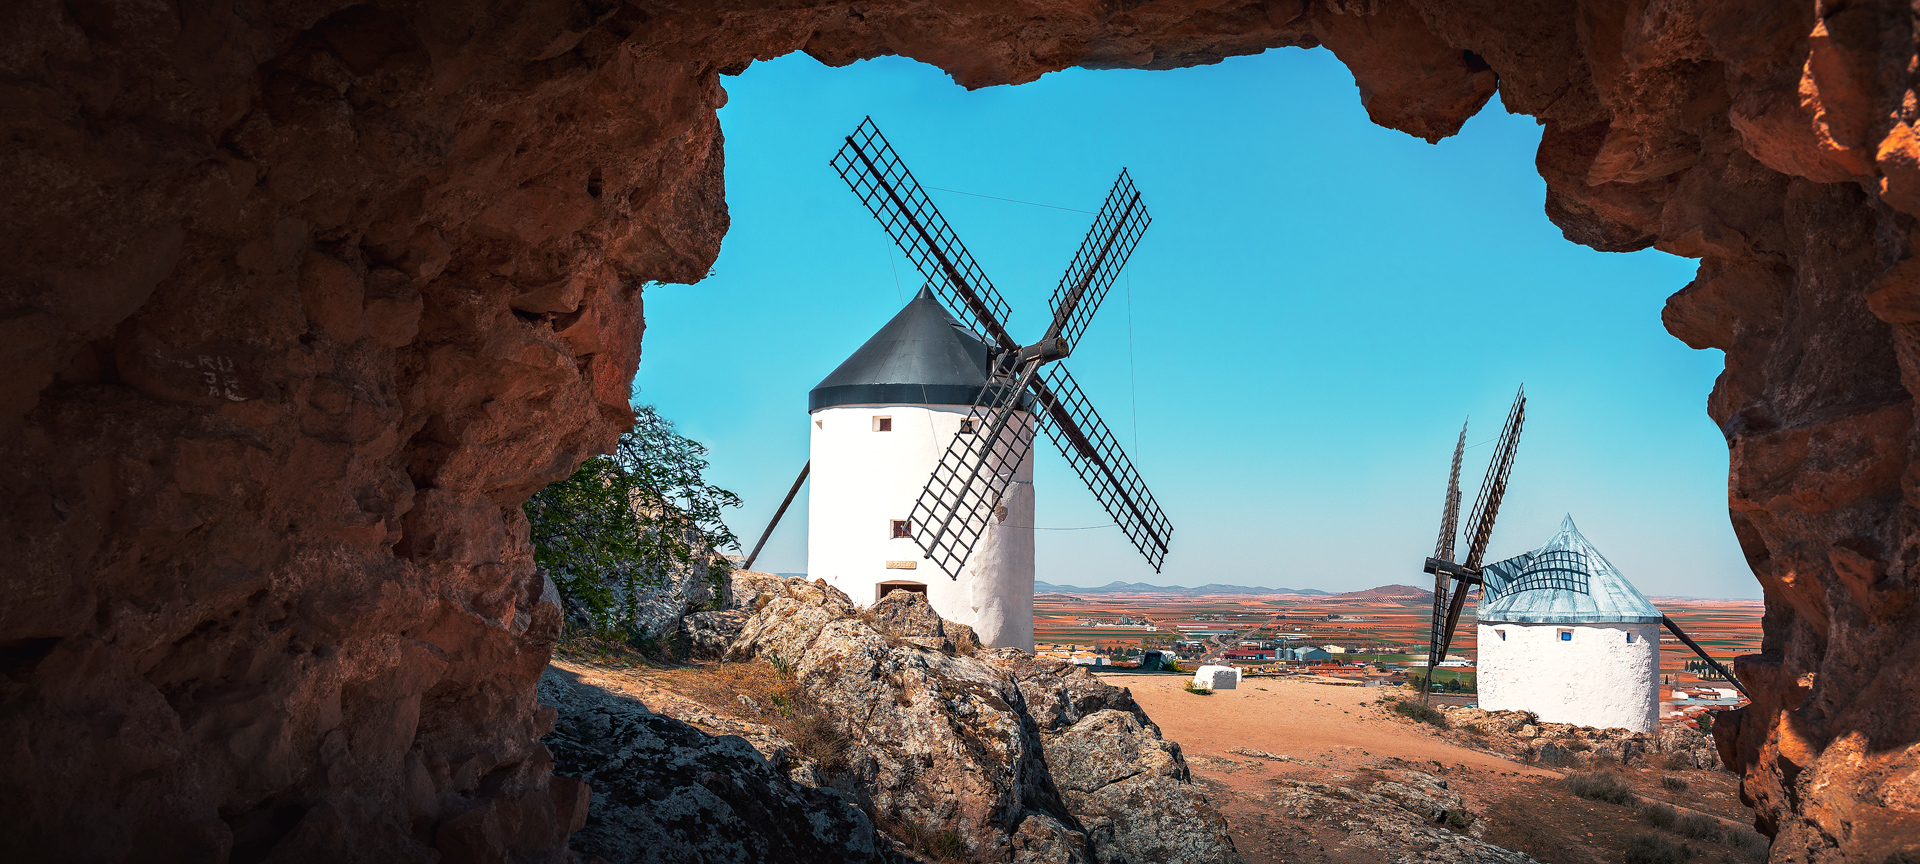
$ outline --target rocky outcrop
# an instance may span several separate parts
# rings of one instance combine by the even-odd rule
[[[1189,777],[1177,743],[1167,742],[1125,691],[1099,682],[1085,669],[1007,649],[980,650],[968,631],[951,633],[921,595],[895,591],[866,611],[829,586],[793,578],[751,618],[727,653],[734,661],[760,657],[790,668],[806,701],[845,738],[845,763],[829,772],[884,823],[919,832],[955,834],[974,861],[1179,863],[1238,862],[1223,821]]]
[[[1446,864],[1536,864],[1533,857],[1479,840],[1481,822],[1463,809],[1460,797],[1446,789],[1446,782],[1420,771],[1394,771],[1394,779],[1373,782],[1368,788],[1298,780],[1279,780],[1272,791],[1260,794],[1275,812],[1289,818],[1339,826],[1346,834],[1341,844],[1358,849],[1375,850],[1381,860]],[[1447,828],[1449,821],[1465,823],[1465,833]]]
[[[1456,743],[1505,755],[1523,762],[1552,766],[1590,768],[1598,763],[1680,770],[1716,770],[1723,767],[1711,739],[1689,726],[1664,727],[1657,733],[1636,732],[1619,728],[1606,729],[1542,722],[1527,712],[1470,708],[1447,708],[1445,714],[1450,730],[1443,734]]]
[[[162,845],[203,860],[320,849],[319,857],[465,860],[496,841],[525,861],[559,854],[555,835],[464,828],[555,819],[533,687],[548,650],[519,502],[616,438],[639,353],[641,290],[648,280],[692,281],[707,271],[726,227],[718,124],[722,75],[794,50],[836,65],[891,52],[940,66],[968,87],[1023,82],[1064,66],[1170,68],[1283,46],[1325,46],[1349,67],[1370,118],[1429,140],[1450,134],[1490,100],[1539,119],[1546,213],[1572,240],[1609,251],[1652,247],[1702,260],[1698,278],[1670,300],[1663,319],[1687,345],[1725,350],[1727,366],[1707,404],[1731,448],[1731,518],[1769,603],[1762,652],[1736,665],[1756,700],[1715,730],[1781,860],[1883,859],[1920,828],[1920,713],[1890,708],[1915,703],[1920,647],[1912,394],[1920,388],[1920,267],[1912,259],[1920,190],[1913,10],[1895,2],[1442,2],[1435,0],[1159,0],[1155,2],[668,4],[649,2],[196,4],[25,1],[0,11],[0,127],[0,344],[9,363],[0,387],[0,490],[10,530],[0,537],[0,669],[12,770],[0,777],[0,852],[113,861]]]
[[[724,598],[729,580],[724,575],[713,572],[714,555],[699,556],[691,566],[670,565],[658,580],[638,586],[632,605],[633,612],[629,626],[637,633],[647,638],[656,639],[670,636],[681,629],[685,618],[700,611],[725,608]],[[577,615],[576,619],[584,623],[585,615]],[[626,602],[623,596],[618,602],[624,606]]]
[[[573,809],[573,848],[613,864],[652,862],[700,862],[704,864],[752,864],[769,861],[881,864],[906,861],[861,810],[830,789],[814,788],[789,779],[782,763],[771,763],[749,740],[733,735],[712,736],[637,702],[581,682],[568,672],[550,667],[539,683],[540,701],[558,711],[558,723],[545,740],[554,753],[555,771],[591,787],[591,806]]]
[[[723,655],[756,611],[774,598],[785,593],[785,578],[765,572],[735,570],[730,573],[717,608],[683,615],[679,622],[679,631],[691,655],[704,658],[715,658]]]

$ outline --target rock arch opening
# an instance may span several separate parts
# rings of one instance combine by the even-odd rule
[[[0,317],[12,371],[0,388],[7,521],[0,628],[9,708],[0,720],[22,755],[0,785],[10,844],[55,857],[127,860],[161,847],[209,861],[279,848],[332,850],[335,858],[542,860],[559,854],[581,790],[550,775],[534,687],[559,622],[533,574],[518,502],[618,436],[639,354],[644,282],[697,280],[726,230],[717,76],[795,50],[834,64],[891,52],[937,65],[967,87],[1023,82],[1064,66],[1169,68],[1282,46],[1326,46],[1353,71],[1370,118],[1423,139],[1450,135],[1493,94],[1546,125],[1538,156],[1548,215],[1572,240],[1604,251],[1653,247],[1702,260],[1699,277],[1667,304],[1666,326],[1688,345],[1725,349],[1728,364],[1707,405],[1732,448],[1731,518],[1769,601],[1764,650],[1737,664],[1757,702],[1715,732],[1779,855],[1884,857],[1920,828],[1920,799],[1907,787],[1920,720],[1907,711],[1920,649],[1911,568],[1920,549],[1909,503],[1920,274],[1909,261],[1920,186],[1912,91],[1913,15],[1895,4],[1539,4],[1167,0],[1075,6],[1039,2],[961,11],[891,3],[789,7],[560,3],[538,8],[367,4],[253,10],[33,4],[14,11],[6,55],[6,245]]]

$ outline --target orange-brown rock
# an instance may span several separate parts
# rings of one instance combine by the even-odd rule
[[[0,7],[0,352],[0,434],[7,531],[0,543],[0,727],[9,755],[0,788],[0,853],[56,860],[550,860],[562,855],[582,790],[551,779],[534,690],[556,623],[533,571],[517,504],[611,442],[626,423],[647,280],[693,281],[707,271],[727,225],[721,169],[721,75],[796,50],[833,64],[893,52],[940,66],[968,87],[1023,82],[1064,66],[1170,68],[1283,46],[1326,46],[1351,67],[1369,117],[1428,140],[1453,133],[1490,98],[1542,122],[1546,212],[1572,240],[1610,251],[1653,247],[1703,260],[1699,279],[1671,299],[1665,321],[1687,343],[1728,352],[1707,410],[1732,448],[1731,519],[1769,602],[1764,651],[1738,664],[1757,699],[1719,737],[1782,861],[1881,860],[1920,834],[1920,535],[1912,399],[1920,387],[1920,271],[1911,262],[1920,198],[1914,12],[1889,0],[1074,0],[671,3],[609,0],[233,3],[23,0]]]

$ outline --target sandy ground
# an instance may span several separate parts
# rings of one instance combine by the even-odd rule
[[[1477,831],[1487,841],[1526,852],[1551,864],[1612,864],[1621,860],[1626,838],[1649,831],[1637,809],[1581,799],[1568,792],[1562,771],[1538,768],[1448,741],[1431,728],[1385,710],[1381,698],[1403,694],[1400,688],[1333,686],[1282,679],[1245,679],[1239,688],[1202,696],[1186,692],[1187,675],[1100,674],[1104,682],[1128,688],[1167,738],[1180,743],[1195,778],[1213,790],[1210,797],[1227,817],[1236,845],[1248,864],[1368,864],[1400,860],[1393,850],[1353,847],[1342,827],[1323,820],[1289,818],[1274,805],[1288,780],[1362,788],[1400,768],[1413,768],[1443,778],[1483,823]],[[1725,772],[1685,771],[1690,787],[1679,792],[1660,787],[1663,772],[1649,769],[1618,769],[1642,798],[1744,824],[1752,815],[1736,801],[1737,779]],[[1754,861],[1726,844],[1693,841],[1694,863]],[[1236,748],[1287,756],[1291,761],[1274,761],[1234,752]]]
[[[1246,679],[1237,690],[1222,690],[1205,697],[1185,692],[1188,676],[1102,674],[1099,679],[1115,686],[1127,687],[1168,739],[1180,742],[1186,752],[1230,756],[1229,747],[1244,747],[1309,759],[1334,767],[1354,767],[1393,757],[1416,763],[1438,762],[1445,767],[1525,776],[1558,777],[1557,773],[1528,767],[1482,752],[1462,748],[1421,733],[1370,708],[1386,688],[1329,686],[1295,682],[1282,679]]]

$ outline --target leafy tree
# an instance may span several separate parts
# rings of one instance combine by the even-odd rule
[[[716,550],[739,544],[722,519],[722,509],[741,505],[737,495],[704,481],[706,447],[681,435],[651,406],[640,405],[633,429],[621,437],[614,454],[587,459],[574,474],[545,488],[525,504],[537,563],[551,575],[559,591],[585,608],[594,629],[609,634],[633,631],[646,587],[661,585],[670,571],[704,565],[715,582],[724,580],[731,567]]]

